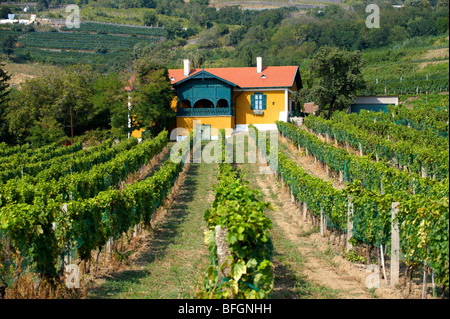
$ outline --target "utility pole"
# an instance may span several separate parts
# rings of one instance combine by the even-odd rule
[[[73,145],[74,142],[73,127],[73,121],[72,110],[72,106],[70,106],[70,113],[71,129],[71,141]]]
[[[131,116],[131,95],[129,91],[128,94],[128,127],[129,129],[128,134],[128,138],[132,137],[131,136],[132,119]]]

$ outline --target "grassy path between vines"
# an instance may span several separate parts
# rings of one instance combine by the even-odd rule
[[[299,209],[290,199],[290,195],[283,190],[282,186],[273,174],[260,174],[260,168],[265,166],[262,164],[237,164],[244,173],[251,186],[261,191],[264,200],[271,202],[277,207],[276,211],[269,211],[268,215],[273,224],[271,235],[274,244],[275,252],[273,263],[275,267],[275,277],[273,299],[369,299],[378,297],[364,286],[367,275],[365,270],[352,267],[348,261],[343,258],[337,246],[330,245],[328,239],[320,236],[319,229],[314,228],[309,220],[304,221]],[[284,141],[280,140],[279,145],[281,150],[294,157],[292,152],[287,146]],[[306,169],[313,170],[315,165],[311,165]],[[314,176],[323,173],[316,170]],[[300,166],[302,160],[298,158]],[[304,162],[310,164],[308,160]]]
[[[204,212],[209,208],[214,197],[211,185],[217,180],[216,164],[200,164],[190,163],[186,175],[180,183],[180,188],[174,195],[171,204],[156,217],[156,222],[153,230],[143,238],[137,246],[136,251],[130,258],[128,266],[104,276],[96,281],[95,287],[89,290],[88,298],[108,298],[119,299],[123,298],[140,299],[192,299],[208,264],[209,253],[204,243],[204,232],[206,225],[203,219]]]

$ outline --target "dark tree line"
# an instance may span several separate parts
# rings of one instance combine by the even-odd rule
[[[170,107],[172,92],[167,68],[151,64],[144,60],[138,62],[136,70],[137,78],[131,97],[133,102],[132,115],[128,109],[128,93],[124,90],[129,78],[114,73],[105,75],[94,72],[91,67],[80,65],[65,68],[63,72],[55,74],[49,74],[26,81],[19,90],[9,88],[10,75],[2,69],[4,65],[0,65],[0,142],[6,142],[10,144],[21,144],[29,142],[36,146],[42,145],[71,137],[72,129],[74,136],[80,136],[84,134],[97,134],[102,137],[120,136],[124,137],[133,130],[142,128],[152,134],[157,134],[162,130],[172,125],[175,114]],[[134,118],[133,125],[130,130],[128,126],[128,118],[131,114]]]

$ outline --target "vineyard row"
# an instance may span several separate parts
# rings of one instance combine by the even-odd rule
[[[114,141],[111,139],[98,146],[64,155],[52,157],[51,159],[39,161],[34,161],[30,160],[30,163],[26,163],[27,158],[18,158],[16,162],[6,163],[0,166],[0,182],[5,183],[8,179],[28,177],[35,177],[36,181],[56,181],[60,178],[66,175],[90,170],[95,165],[107,162],[113,159],[117,154],[130,149],[138,144],[137,139],[125,140],[116,145],[112,145]]]
[[[155,138],[150,140],[145,140],[141,143],[127,151],[119,154],[108,162],[95,165],[88,171],[84,171],[68,175],[56,181],[36,180],[35,178],[26,176],[25,178],[9,180],[0,190],[0,207],[7,205],[24,204],[32,204],[37,201],[41,201],[47,203],[50,199],[60,203],[64,201],[91,198],[124,180],[130,173],[134,173],[138,171],[140,167],[146,163],[157,154],[167,145],[168,139],[168,131],[164,131]]]
[[[373,247],[383,247],[385,251],[392,255],[391,246],[392,239],[391,234],[393,221],[398,224],[400,235],[400,249],[405,263],[411,267],[417,267],[424,264],[431,269],[436,277],[436,282],[448,288],[449,278],[448,270],[449,250],[449,200],[448,196],[440,198],[421,194],[412,194],[405,191],[395,190],[391,193],[380,194],[364,187],[360,181],[355,181],[341,190],[336,189],[328,182],[310,175],[284,154],[271,150],[267,139],[254,127],[250,125],[250,131],[259,149],[267,158],[272,167],[276,165],[275,170],[278,176],[289,188],[294,199],[312,215],[317,219],[322,218],[326,220],[326,225],[336,232],[347,233],[348,238],[353,244],[364,243]],[[394,219],[392,217],[393,203],[399,203],[397,207],[398,211]],[[448,194],[448,182],[444,187],[444,193]],[[347,228],[350,224],[352,229]]]
[[[79,198],[60,202],[49,198],[46,202],[41,198],[36,198],[32,204],[21,203],[9,204],[0,209],[0,235],[2,242],[6,242],[27,261],[32,271],[37,273],[43,278],[53,280],[64,271],[67,261],[72,254],[73,247],[80,259],[86,261],[90,260],[92,252],[97,249],[101,251],[106,245],[111,250],[118,247],[113,243],[124,234],[132,231],[134,227],[149,226],[153,214],[162,204],[185,164],[181,161],[175,163],[169,158],[152,176],[142,181],[138,181],[121,189],[109,189],[102,191],[91,197],[87,194]],[[147,144],[151,155],[138,165],[145,165],[158,154],[152,146]],[[160,142],[167,141],[167,132],[163,131],[159,136]],[[186,139],[183,143],[191,143],[190,139]]]
[[[364,156],[358,156],[350,154],[345,150],[334,146],[320,140],[314,135],[305,130],[298,127],[291,123],[281,122],[277,122],[277,126],[280,133],[284,136],[289,138],[296,147],[305,149],[307,155],[312,155],[318,161],[323,162],[328,171],[334,170],[346,182],[352,182],[358,179],[365,188],[381,193],[397,190],[418,194],[421,193],[431,196],[442,196],[444,187],[443,183],[429,178],[424,178],[416,174],[394,168],[381,161],[374,161]]]
[[[306,127],[316,133],[328,136],[345,147],[350,146],[356,149],[360,149],[362,153],[367,154],[370,158],[375,160],[382,159],[388,162],[392,162],[400,167],[402,167],[422,176],[430,176],[440,180],[445,180],[449,172],[448,145],[448,139],[441,138],[446,142],[440,147],[430,147],[416,144],[415,142],[402,140],[395,141],[373,134],[354,124],[349,120],[342,122],[315,117],[306,117],[304,123]],[[447,149],[444,148],[447,144]]]
[[[249,182],[242,177],[230,163],[232,159],[227,159],[225,132],[222,128],[219,133],[221,137],[217,143],[221,143],[222,151],[219,155],[219,172],[216,185],[214,185],[215,197],[210,209],[206,211],[204,217],[208,227],[205,238],[210,254],[210,264],[206,271],[202,287],[198,293],[197,297],[205,299],[211,298],[218,299],[236,298],[261,299],[269,297],[273,289],[274,280],[272,259],[273,250],[269,232],[272,227],[271,220],[265,215],[265,211],[270,208],[268,202],[259,201],[260,192],[249,187]]]

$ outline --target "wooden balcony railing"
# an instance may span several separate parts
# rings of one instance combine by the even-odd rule
[[[232,116],[234,111],[230,108],[179,108],[177,112],[177,116],[187,117],[204,116]]]

